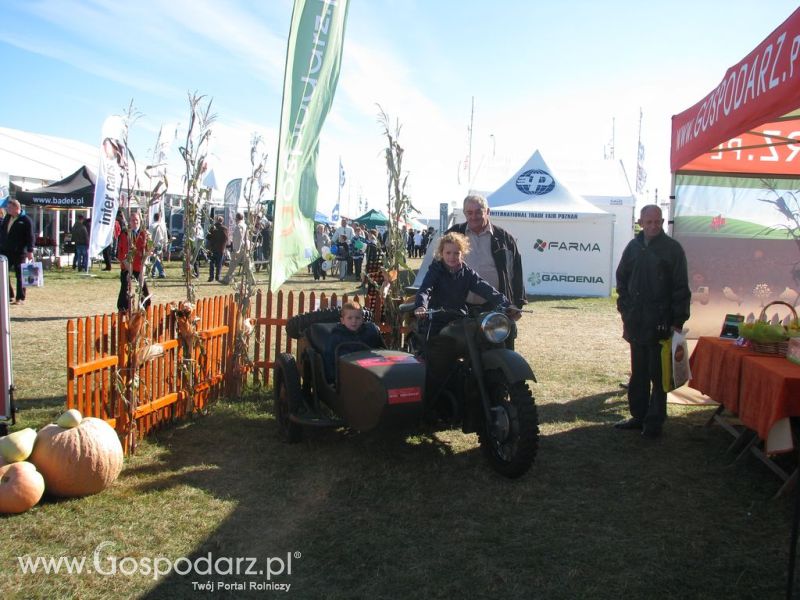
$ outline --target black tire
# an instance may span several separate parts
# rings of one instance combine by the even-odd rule
[[[297,406],[302,400],[302,391],[295,358],[292,354],[283,353],[278,356],[274,372],[274,402],[273,406],[280,439],[288,443],[296,443],[302,441],[303,431],[301,426],[291,421],[289,417],[291,405]]]
[[[305,333],[309,326],[315,323],[335,323],[340,321],[341,317],[341,309],[337,307],[314,311],[293,316],[287,321],[286,330],[288,336],[293,339],[300,339]],[[372,320],[372,312],[368,310],[363,310],[364,320],[368,322]]]
[[[494,470],[508,478],[518,478],[527,472],[534,461],[538,448],[539,427],[537,410],[534,398],[526,382],[522,381],[510,384],[502,372],[498,370],[486,371],[486,386],[491,398],[492,407],[498,418],[496,423],[486,423],[479,429],[479,438],[482,452]],[[497,422],[503,426],[495,427]]]

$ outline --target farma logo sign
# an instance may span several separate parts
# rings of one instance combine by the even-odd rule
[[[534,244],[534,249],[542,253],[546,250],[554,250],[572,252],[600,252],[600,247],[598,243],[589,242],[557,241],[551,241],[549,242],[538,238]]]
[[[543,195],[552,191],[555,186],[555,181],[551,175],[544,170],[536,169],[532,169],[523,172],[517,178],[515,183],[517,188],[522,192],[528,195]]]

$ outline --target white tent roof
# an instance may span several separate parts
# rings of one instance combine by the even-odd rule
[[[544,160],[538,149],[523,166],[504,184],[486,199],[494,215],[509,212],[532,213],[534,215],[519,215],[531,217],[538,213],[554,215],[566,213],[596,215],[609,214],[573,192],[559,180]],[[559,218],[553,216],[543,218]]]
[[[572,190],[586,199],[595,198],[608,198],[619,199],[619,204],[633,206],[635,202],[635,196],[630,186],[622,160],[582,160],[580,161],[554,161],[555,167],[564,180],[568,181]]]
[[[26,190],[36,188],[63,179],[84,165],[96,174],[99,164],[99,139],[96,147],[80,141],[35,133],[0,126],[0,172],[9,174],[11,181]],[[168,171],[170,186],[169,193],[180,194],[183,190],[181,165],[169,164]],[[139,189],[150,189],[150,181],[145,172],[146,160],[137,161]],[[205,186],[217,186],[212,169],[205,177],[203,182]],[[214,197],[221,197],[222,192],[216,187],[212,190]]]
[[[13,181],[26,189],[40,187],[43,182],[51,182],[61,180],[85,165],[95,172],[99,161],[99,147],[94,147],[79,141],[33,133],[4,127],[0,127],[0,172],[8,173]]]

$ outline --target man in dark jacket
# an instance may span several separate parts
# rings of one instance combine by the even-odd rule
[[[207,246],[211,253],[211,257],[209,265],[210,270],[208,281],[220,281],[225,249],[228,242],[228,230],[224,223],[223,217],[219,215],[206,236]]]
[[[75,253],[73,263],[73,269],[80,271],[88,271],[88,256],[87,252],[89,240],[89,233],[85,225],[85,217],[82,215],[78,215],[75,223],[72,228],[71,235],[71,240],[75,245]]]
[[[641,430],[643,437],[652,438],[660,436],[666,416],[666,392],[662,385],[661,352],[660,340],[670,339],[673,331],[681,331],[688,317],[691,294],[688,281],[686,256],[680,244],[664,233],[662,212],[657,205],[647,205],[641,209],[639,223],[643,230],[626,246],[616,272],[618,298],[617,305],[623,321],[623,338],[630,343],[631,359],[631,375],[628,391],[628,398],[631,418],[615,423],[616,428]]]
[[[7,213],[0,224],[0,253],[8,258],[9,269],[14,271],[16,279],[16,300],[14,300],[14,292],[9,281],[9,297],[13,304],[23,304],[26,297],[25,289],[22,284],[23,279],[22,272],[22,265],[33,258],[34,242],[33,225],[29,217],[21,213],[21,204],[15,199],[10,199],[7,204]]]
[[[467,236],[471,250],[465,262],[493,287],[506,296],[516,307],[520,308],[527,303],[523,281],[522,261],[515,239],[503,229],[490,223],[488,204],[485,197],[478,195],[468,195],[463,202],[463,211],[467,222],[451,227],[447,232],[456,232]],[[487,299],[471,294],[467,299],[470,304],[484,304]]]

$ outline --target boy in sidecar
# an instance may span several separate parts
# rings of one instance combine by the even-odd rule
[[[349,301],[342,306],[340,321],[333,329],[326,343],[323,358],[326,379],[333,384],[335,377],[335,359],[347,353],[365,349],[365,346],[372,348],[384,348],[385,346],[381,333],[377,326],[371,322],[365,322],[361,305],[356,301]]]

